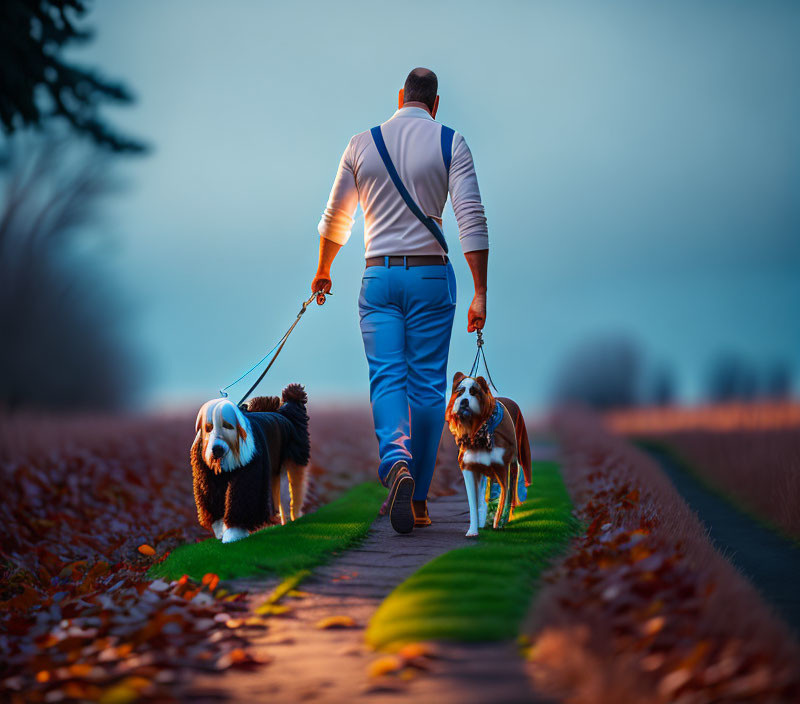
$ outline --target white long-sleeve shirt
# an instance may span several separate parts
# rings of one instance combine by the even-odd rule
[[[440,125],[423,108],[405,107],[398,110],[381,128],[388,152],[403,183],[422,211],[439,222],[449,193],[457,222],[461,249],[465,252],[488,249],[488,230],[471,153],[462,135],[454,133],[449,177],[442,157]],[[365,216],[365,257],[391,255],[442,254],[443,250],[431,233],[410,210],[392,182],[369,131],[353,136],[343,154],[327,205],[318,227],[319,235],[344,245],[349,239],[356,209],[360,203]]]

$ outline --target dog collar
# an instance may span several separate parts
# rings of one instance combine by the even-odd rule
[[[465,437],[458,443],[470,447],[487,447],[490,451],[493,447],[493,434],[502,421],[504,413],[503,407],[501,403],[495,401],[495,407],[493,412],[490,416],[478,429],[472,437]]]

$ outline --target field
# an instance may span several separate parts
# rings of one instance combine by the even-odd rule
[[[800,403],[760,403],[756,404],[738,404],[696,409],[663,409],[623,412],[611,415],[606,419],[612,429],[632,437],[657,442],[669,449],[709,486],[727,497],[737,505],[794,538],[800,540],[800,417]]]
[[[245,609],[245,594],[228,594],[215,575],[173,584],[146,578],[146,571],[178,545],[208,537],[196,520],[187,453],[194,436],[193,415],[182,416],[137,418],[17,416],[0,418],[0,466],[5,494],[0,505],[0,570],[0,691],[17,701],[56,701],[61,698],[93,699],[179,696],[193,672],[254,667],[243,638],[225,624]],[[312,409],[312,481],[307,507],[311,509],[374,476],[376,446],[367,409]],[[437,490],[449,491],[443,472]]]
[[[499,534],[484,531],[481,545],[464,548],[461,519],[443,530],[441,553],[429,557],[374,605],[367,641],[382,648],[425,639],[518,641],[523,690],[577,703],[636,701],[697,703],[720,701],[786,702],[800,699],[800,648],[752,586],[709,544],[702,526],[655,462],[608,427],[673,443],[708,480],[733,495],[743,487],[763,502],[750,504],[777,523],[781,514],[777,494],[797,489],[765,486],[793,476],[781,458],[796,462],[795,408],[760,412],[702,413],[706,426],[682,413],[601,418],[576,411],[556,413],[549,428],[560,444],[555,463],[538,461],[533,492],[510,528]],[[349,547],[364,535],[385,490],[375,485],[376,446],[368,408],[311,408],[312,480],[306,521],[253,536],[240,545],[270,545],[268,560],[244,550],[223,552],[196,523],[188,456],[193,434],[193,417],[57,417],[20,415],[0,419],[0,462],[5,492],[0,508],[2,579],[0,594],[0,694],[9,701],[178,701],[194,695],[193,683],[208,674],[228,683],[249,671],[272,683],[278,674],[254,634],[271,632],[268,620],[283,607],[258,611],[244,588],[221,578],[261,572],[276,577],[311,568]],[[444,434],[431,496],[453,496],[461,484],[452,440]],[[401,676],[423,682],[430,667],[441,677],[448,663],[409,657],[401,669],[380,676],[375,687],[412,687]],[[413,549],[400,539],[364,553],[363,573]],[[374,653],[364,651],[365,632],[352,630],[347,653],[366,680]],[[482,603],[482,590],[491,583],[491,593],[507,593],[492,612]],[[357,584],[356,575],[333,571],[332,584]],[[286,582],[284,592],[302,601],[297,579]],[[761,480],[751,483],[747,470],[757,461]],[[325,677],[337,677],[336,657]],[[482,623],[476,612],[492,616]]]

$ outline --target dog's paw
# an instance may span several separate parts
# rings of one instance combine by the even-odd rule
[[[214,534],[217,539],[221,539],[224,533],[225,529],[224,521],[221,519],[213,522],[211,527]]]
[[[248,537],[249,531],[240,527],[227,527],[222,537],[222,543],[231,543],[242,539]]]

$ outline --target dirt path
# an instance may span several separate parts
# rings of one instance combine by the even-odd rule
[[[431,669],[407,681],[396,677],[376,679],[368,677],[367,668],[378,656],[363,644],[364,629],[375,609],[395,586],[428,561],[445,551],[473,544],[463,536],[468,522],[465,496],[461,494],[430,502],[430,511],[434,524],[404,537],[393,532],[386,517],[377,519],[364,543],[321,568],[298,588],[309,595],[300,599],[287,598],[283,602],[291,607],[290,614],[270,618],[270,626],[253,641],[254,652],[270,659],[272,663],[252,673],[231,672],[226,675],[200,678],[196,683],[200,693],[196,701],[218,700],[215,692],[241,702],[334,702],[353,701],[376,702],[457,702],[461,704],[500,701],[510,704],[535,701],[521,659],[512,643],[438,646],[438,656],[431,661]],[[315,625],[322,619],[336,614],[354,618],[356,628],[322,630]],[[253,598],[254,606],[260,604],[275,584],[262,582]],[[252,591],[256,583],[249,582],[248,587]]]
[[[712,541],[726,557],[759,591],[793,630],[800,638],[800,591],[797,587],[797,579],[800,574],[800,548],[791,541],[770,530],[740,511],[711,491],[664,453],[652,452],[683,498],[707,527]]]

